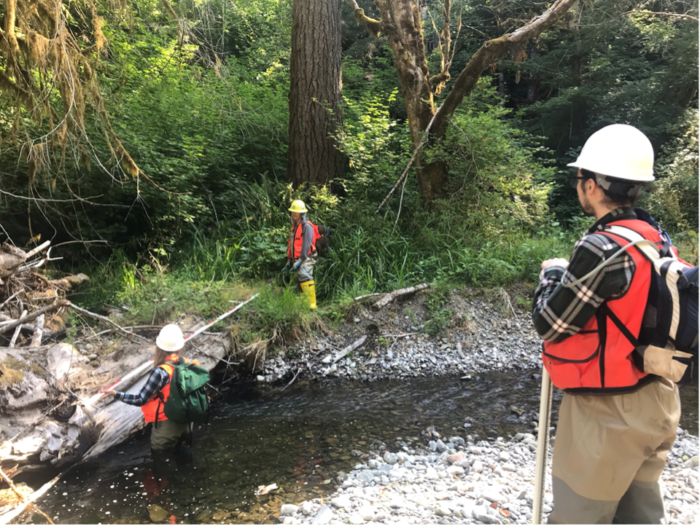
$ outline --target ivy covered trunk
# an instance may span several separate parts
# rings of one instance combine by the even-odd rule
[[[343,173],[343,158],[332,137],[340,122],[341,116],[340,108],[342,84],[341,71],[341,0],[294,0],[292,10],[292,34],[290,70],[288,175],[295,187],[305,182],[320,186]]]

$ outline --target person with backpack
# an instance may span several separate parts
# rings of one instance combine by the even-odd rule
[[[641,186],[653,180],[654,150],[648,138],[633,126],[614,124],[603,128],[589,138],[573,166],[579,170],[573,182],[584,214],[595,217],[596,222],[575,245],[569,260],[557,258],[544,261],[533,303],[533,324],[544,341],[542,359],[554,385],[565,390],[559,413],[552,467],[553,508],[548,520],[549,524],[660,523],[665,515],[659,479],[676,436],[681,410],[677,381],[696,371],[697,351],[697,271],[681,260],[669,239],[645,210],[632,208]],[[675,321],[665,322],[668,315],[660,305],[666,297],[677,305]],[[679,307],[678,297],[686,298],[686,307]],[[694,328],[689,306],[694,301]],[[666,336],[654,341],[665,326]],[[695,280],[693,301],[690,280]]]
[[[296,279],[309,302],[311,309],[317,309],[314,279],[314,268],[318,259],[319,252],[327,250],[327,237],[325,227],[316,225],[309,221],[306,215],[308,211],[303,201],[294,199],[289,209],[291,216],[291,229],[288,242],[287,263],[284,270],[287,272],[291,271],[296,273]]]
[[[140,406],[146,423],[152,423],[150,442],[153,453],[160,453],[178,449],[185,441],[191,446],[192,423],[195,417],[200,416],[206,409],[207,400],[203,388],[209,378],[208,371],[199,366],[198,360],[190,361],[179,355],[185,343],[182,331],[176,324],[169,324],[162,328],[156,340],[154,367],[145,385],[138,394],[109,390],[101,391],[128,405]]]

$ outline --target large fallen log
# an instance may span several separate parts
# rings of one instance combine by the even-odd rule
[[[38,350],[32,349],[32,363],[22,357],[23,349],[0,349],[0,367],[9,372],[0,378],[14,378],[11,383],[0,382],[0,436],[5,440],[0,446],[0,467],[7,469],[16,468],[16,474],[39,472],[49,467],[64,468],[80,460],[93,457],[122,442],[145,425],[140,408],[117,402],[111,396],[92,404],[85,403],[91,395],[120,378],[153,356],[154,346],[130,343],[102,356],[99,367],[92,367],[87,356],[82,355],[69,345],[62,342],[45,351],[46,374],[42,375],[36,368]],[[186,345],[184,352],[185,357],[198,360],[205,368],[212,369],[229,352],[230,341],[226,333],[201,335],[195,345]],[[150,369],[145,369],[142,374],[118,386],[121,391],[137,393],[146,382]],[[183,325],[192,327],[194,321],[190,318]],[[59,393],[64,393],[62,403],[57,403]],[[11,370],[2,363],[11,363],[15,369]]]

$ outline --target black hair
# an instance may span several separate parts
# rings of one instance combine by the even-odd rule
[[[637,199],[637,192],[630,195],[630,191],[637,185],[624,180],[611,177],[605,177],[612,183],[610,189],[606,189],[601,186],[604,194],[602,204],[609,207],[614,206],[620,207],[633,205]],[[585,180],[592,179],[597,185],[596,175],[594,172],[581,168],[581,174]]]

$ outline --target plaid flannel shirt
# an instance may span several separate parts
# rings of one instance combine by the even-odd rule
[[[539,285],[535,293],[532,316],[536,331],[546,341],[559,342],[579,332],[594,315],[596,311],[605,300],[618,298],[626,292],[631,284],[636,267],[633,258],[626,252],[619,256],[611,263],[583,282],[571,288],[564,288],[562,284],[576,281],[605,261],[621,248],[621,245],[609,237],[596,232],[603,229],[604,225],[620,220],[639,219],[633,209],[628,207],[623,207],[612,211],[596,222],[575,245],[566,269],[560,266],[553,266],[541,271]]]
[[[138,394],[133,394],[122,392],[117,392],[115,396],[115,400],[120,400],[127,404],[137,406],[143,406],[152,398],[155,393],[163,389],[169,383],[170,379],[168,374],[162,367],[155,367],[152,371],[145,385]]]

